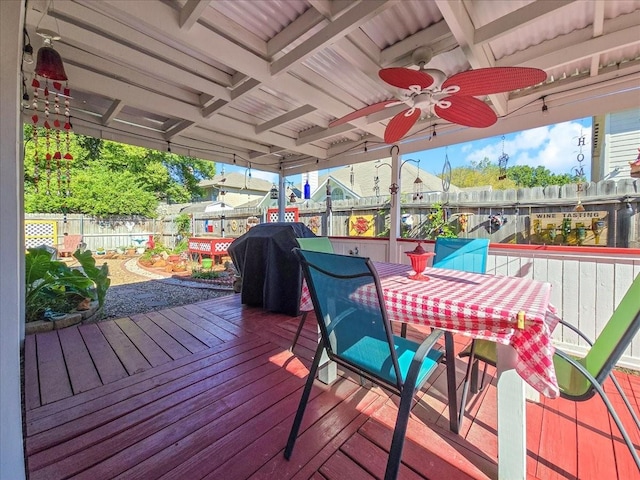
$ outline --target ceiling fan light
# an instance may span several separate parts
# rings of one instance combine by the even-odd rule
[[[51,80],[64,81],[68,79],[64,69],[63,61],[59,53],[52,48],[50,39],[46,38],[44,46],[38,50],[37,61],[35,69],[35,73],[40,76]]]

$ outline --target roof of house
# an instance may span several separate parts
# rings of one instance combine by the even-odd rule
[[[202,180],[198,185],[203,188],[209,187],[222,188],[229,190],[248,190],[254,192],[266,193],[271,189],[272,183],[266,180],[256,177],[237,172],[230,172],[216,175],[211,179]]]
[[[326,180],[330,178],[340,183],[360,197],[376,196],[375,185],[375,178],[378,177],[379,195],[389,195],[389,187],[392,183],[391,178],[391,162],[389,158],[378,162],[368,162],[360,163],[335,169],[319,177],[319,188],[325,188]],[[403,165],[401,171],[401,193],[414,193],[414,181],[419,177],[422,181],[422,193],[442,191],[442,179],[419,168],[415,164],[408,162]],[[449,191],[461,191],[456,185],[451,185]]]

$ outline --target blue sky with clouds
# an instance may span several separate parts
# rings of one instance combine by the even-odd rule
[[[592,118],[587,118],[536,128],[504,136],[504,148],[502,137],[494,137],[415,153],[402,157],[420,160],[420,168],[432,174],[440,174],[446,155],[453,168],[463,166],[470,166],[473,161],[478,162],[487,157],[493,164],[498,164],[498,159],[503,152],[509,156],[508,166],[519,165],[528,165],[532,167],[543,166],[557,174],[570,173],[580,165],[577,158],[581,152],[584,156],[583,164],[585,177],[590,179],[591,152],[591,140]],[[272,181],[277,181],[277,175],[253,169],[252,175]],[[225,172],[237,171],[244,172],[244,168],[225,165]],[[299,183],[299,175],[287,179],[295,183]],[[584,146],[580,150],[579,141],[580,136],[584,136]]]

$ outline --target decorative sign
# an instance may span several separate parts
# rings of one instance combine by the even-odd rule
[[[539,244],[607,246],[608,228],[608,211],[587,211],[577,212],[556,212],[531,214],[530,219],[531,229],[529,237],[532,243]]]
[[[375,233],[375,228],[374,215],[351,215],[348,220],[349,224],[349,236],[373,237]]]

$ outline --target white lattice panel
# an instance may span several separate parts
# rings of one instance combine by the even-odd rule
[[[226,253],[229,245],[231,244],[233,240],[228,240],[230,241],[221,241],[214,244],[214,252],[217,253]]]
[[[209,241],[190,241],[188,245],[188,249],[191,251],[206,253],[210,253],[211,251],[211,245]]]
[[[53,221],[31,221],[27,220],[25,223],[25,246],[27,249],[37,247],[43,245],[54,247],[57,245],[57,222]]]
[[[284,222],[298,222],[298,207],[289,207],[285,209]],[[271,223],[278,222],[278,209],[269,209],[267,212],[267,222]]]

